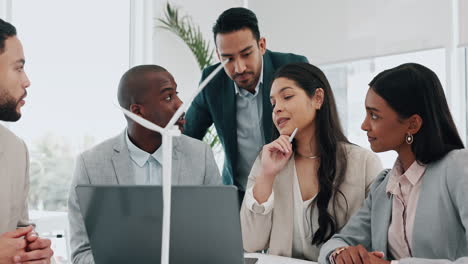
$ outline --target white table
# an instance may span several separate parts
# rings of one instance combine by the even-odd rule
[[[317,262],[308,261],[304,260],[297,259],[285,257],[272,255],[257,253],[248,253],[244,254],[245,257],[254,258],[258,258],[258,262],[255,264],[317,264]]]

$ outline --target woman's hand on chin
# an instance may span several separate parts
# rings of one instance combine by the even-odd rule
[[[289,141],[289,136],[285,135],[281,135],[279,138],[263,147],[261,160],[262,168],[262,172],[264,177],[274,179],[279,172],[285,167],[288,161],[292,154],[292,145]]]

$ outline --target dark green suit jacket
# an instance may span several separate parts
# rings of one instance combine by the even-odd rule
[[[222,176],[224,184],[229,185],[235,184],[241,190],[245,190],[245,186],[240,186],[237,173],[237,157],[238,153],[237,136],[236,105],[236,99],[234,83],[224,71],[220,71],[194,100],[186,114],[186,122],[184,134],[201,140],[205,135],[209,127],[214,123],[216,130],[225,152],[225,161]],[[286,64],[296,62],[308,62],[306,58],[298,55],[274,52],[267,50],[263,57],[263,86],[262,90],[263,112],[263,123],[265,142],[270,143],[273,125],[272,120],[272,107],[270,101],[270,92],[273,75],[277,69]],[[204,68],[202,75],[203,81],[220,63]]]

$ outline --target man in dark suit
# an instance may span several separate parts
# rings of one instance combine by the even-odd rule
[[[213,122],[225,152],[225,161],[222,175],[224,184],[233,184],[239,188],[240,198],[242,200],[250,170],[257,156],[263,145],[271,141],[272,124],[272,107],[270,101],[270,90],[274,72],[283,65],[294,62],[308,62],[304,56],[267,51],[265,38],[260,37],[257,18],[253,12],[244,8],[232,8],[223,12],[217,20],[213,28],[217,57],[222,61],[229,59],[228,63],[223,67],[225,71],[218,74],[194,100],[186,115],[185,134],[198,139],[202,139]],[[202,80],[206,78],[219,64],[204,68],[202,75]]]

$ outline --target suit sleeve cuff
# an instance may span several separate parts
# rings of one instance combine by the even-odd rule
[[[253,186],[246,191],[246,192],[245,196],[247,208],[252,212],[257,214],[266,215],[270,213],[273,209],[274,201],[274,193],[273,190],[267,201],[261,204],[259,204],[257,200],[254,198],[253,193]]]

